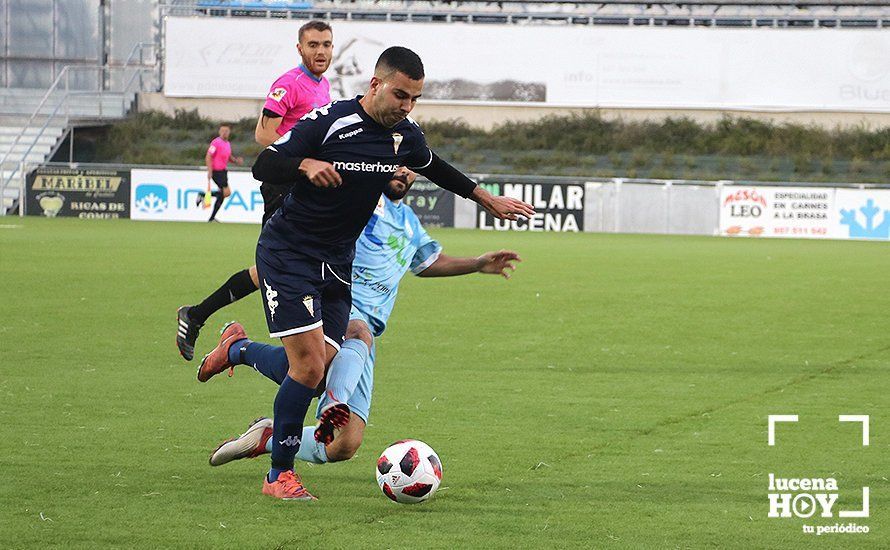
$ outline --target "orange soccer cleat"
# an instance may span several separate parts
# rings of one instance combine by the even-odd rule
[[[304,488],[299,477],[293,471],[289,470],[280,473],[276,481],[270,483],[265,475],[262,493],[283,500],[318,500]]]
[[[241,324],[233,321],[225,325],[221,333],[220,342],[212,351],[205,355],[198,369],[197,378],[200,382],[205,382],[214,376],[228,369],[233,369],[235,365],[230,362],[228,355],[229,349],[233,343],[239,340],[247,338],[247,334]]]

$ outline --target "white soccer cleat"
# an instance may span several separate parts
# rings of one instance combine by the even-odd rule
[[[271,438],[273,431],[273,420],[262,416],[250,424],[247,431],[236,438],[230,439],[222,443],[211,455],[209,461],[211,466],[220,466],[233,461],[246,458],[253,458],[266,452],[266,443]]]

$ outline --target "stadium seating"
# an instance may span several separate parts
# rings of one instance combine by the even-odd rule
[[[497,24],[550,23],[579,25],[761,27],[794,28],[818,27],[857,28],[880,28],[890,25],[890,3],[886,0],[810,0],[803,2],[788,0],[700,0],[648,3],[637,0],[620,0],[607,2],[535,0],[456,0],[347,0],[318,0],[314,2],[273,0],[200,0],[175,2],[166,8],[176,15],[191,13],[215,16],[247,17],[298,18],[318,17],[332,19],[434,22],[463,22]]]

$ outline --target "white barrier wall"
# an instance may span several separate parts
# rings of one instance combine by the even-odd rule
[[[207,221],[211,211],[196,203],[201,193],[206,190],[207,183],[206,170],[132,169],[131,174],[131,187],[130,208],[131,218],[137,220],[182,221]],[[255,180],[249,172],[230,172],[228,179],[232,194],[225,201],[217,217],[222,222],[261,223],[263,211],[263,200],[259,189],[260,183]],[[216,185],[211,188],[216,191]]]
[[[877,29],[801,29],[627,28],[527,26],[334,21],[335,61],[328,73],[334,97],[350,97],[365,90],[378,55],[389,45],[404,45],[419,52],[427,68],[425,99],[532,102],[556,106],[573,106],[890,112],[890,34]],[[295,46],[300,21],[232,18],[169,18],[166,24],[165,94],[182,97],[264,97],[274,77],[300,63]]]
[[[495,221],[471,201],[455,197],[429,183],[419,183],[405,201],[414,208],[425,224],[449,227],[540,232],[594,232],[715,235],[750,237],[771,237],[890,240],[890,189],[786,186],[739,186],[721,182],[709,183],[608,180],[597,182],[587,182],[571,178],[536,178],[532,176],[486,176],[475,177],[492,194],[513,196],[534,203],[538,212],[534,219],[515,222]],[[130,181],[130,218],[138,220],[206,222],[210,211],[197,204],[197,199],[206,188],[206,172],[199,169],[132,169]],[[228,173],[232,194],[224,203],[217,217],[222,222],[261,223],[263,202],[258,183],[246,170]]]
[[[847,239],[869,239],[888,240],[890,236],[890,190],[805,187],[756,187],[726,186],[721,190],[720,211],[720,234],[748,236]]]

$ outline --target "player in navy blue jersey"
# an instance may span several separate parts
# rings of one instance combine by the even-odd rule
[[[425,230],[418,217],[409,205],[381,196],[373,215],[357,241],[352,273],[352,309],[344,343],[328,369],[325,392],[319,399],[317,411],[323,411],[333,399],[348,403],[352,418],[329,445],[325,445],[313,440],[316,424],[305,426],[296,459],[318,464],[348,460],[353,457],[362,443],[371,408],[376,357],[376,341],[386,329],[399,293],[400,282],[409,271],[420,277],[446,277],[480,273],[499,275],[508,280],[521,258],[515,251],[505,250],[487,252],[476,257],[458,257],[445,254],[439,243]],[[273,420],[269,418],[258,418],[238,437],[225,441],[214,450],[209,461],[213,467],[244,458],[253,458],[272,451]],[[230,349],[229,360],[236,364],[246,360],[246,365],[279,385],[287,375],[287,362],[280,359],[286,355],[283,347],[247,340]]]
[[[393,46],[380,55],[367,94],[350,100],[336,102],[308,113],[293,129],[259,155],[253,169],[255,179],[266,182],[297,180],[285,201],[263,228],[257,246],[256,260],[266,318],[271,337],[281,338],[286,354],[288,373],[275,398],[271,470],[264,480],[263,493],[282,499],[314,500],[293,472],[294,456],[299,448],[303,422],[313,394],[344,337],[351,307],[350,280],[356,240],[373,213],[382,192],[395,201],[403,197],[409,186],[392,186],[393,177],[401,167],[409,167],[444,188],[475,201],[497,218],[508,219],[534,215],[533,207],[513,198],[493,196],[431,152],[418,125],[408,117],[422,91],[424,76],[422,61],[412,50]],[[237,322],[225,328],[218,346],[204,358],[197,374],[201,382],[231,367],[228,349],[247,338],[242,327]],[[332,401],[321,413],[315,436],[321,443],[349,421],[350,411],[346,403]]]

